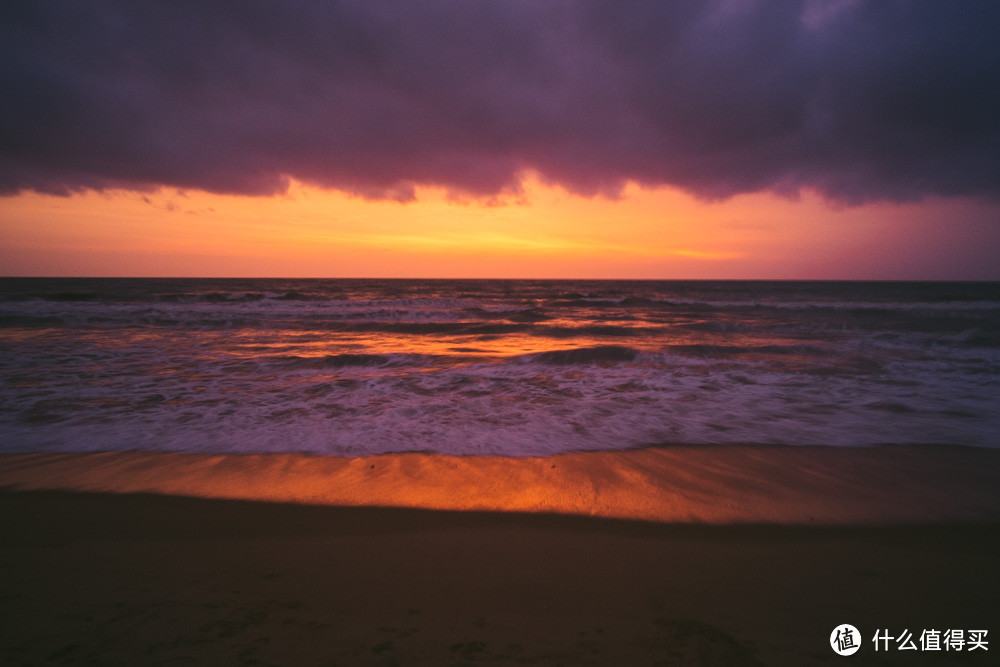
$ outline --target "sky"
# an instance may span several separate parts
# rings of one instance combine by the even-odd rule
[[[1000,280],[1000,48],[1000,3],[868,0],[611,2],[501,0],[160,2],[40,1],[0,5],[0,216],[0,275],[145,276],[442,277]]]

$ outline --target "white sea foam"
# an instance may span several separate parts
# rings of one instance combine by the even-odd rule
[[[0,430],[0,451],[83,451],[137,449],[198,452],[300,452],[344,456],[404,451],[520,456],[665,444],[742,443],[841,445],[931,443],[1000,447],[1000,345],[996,332],[1000,311],[991,286],[968,288],[964,299],[927,301],[919,288],[894,294],[891,308],[841,310],[841,304],[865,303],[860,285],[834,285],[805,303],[793,319],[754,303],[784,304],[816,286],[799,284],[702,288],[699,313],[662,304],[684,300],[668,283],[587,285],[589,298],[577,298],[580,284],[499,282],[482,285],[395,283],[358,286],[348,283],[254,284],[186,283],[181,296],[166,298],[159,282],[113,284],[124,296],[50,291],[7,286],[7,299],[0,299]],[[949,304],[943,314],[926,314]]]

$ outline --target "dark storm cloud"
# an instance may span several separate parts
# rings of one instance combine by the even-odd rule
[[[178,2],[87,0],[79,2],[3,3],[0,23],[0,193],[29,189],[57,193],[113,187],[145,189],[162,185],[234,193],[263,194],[283,191],[290,177],[371,197],[408,199],[415,184],[435,184],[480,197],[517,189],[519,175],[531,171],[582,194],[617,193],[625,181],[675,185],[708,199],[767,189],[789,194],[811,187],[838,201],[907,200],[931,194],[997,197],[1000,192],[1000,48],[1000,3],[986,2],[528,2]]]

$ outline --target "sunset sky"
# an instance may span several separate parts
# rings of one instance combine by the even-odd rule
[[[91,1],[3,3],[0,17],[0,275],[155,276],[920,279],[1000,279],[1000,3],[848,0],[692,2],[325,2],[141,2]]]

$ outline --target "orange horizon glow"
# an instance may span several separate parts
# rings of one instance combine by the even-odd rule
[[[494,201],[456,201],[442,188],[418,187],[416,202],[371,201],[294,182],[286,194],[269,197],[236,196],[166,189],[146,194],[128,191],[88,192],[62,197],[29,192],[0,200],[0,274],[11,276],[474,278],[730,279],[1000,279],[994,256],[1000,240],[1000,207],[962,199],[930,199],[922,202],[834,208],[810,192],[795,201],[764,193],[741,195],[722,202],[703,202],[672,188],[645,189],[630,183],[618,199],[582,197],[528,177],[521,193]]]

